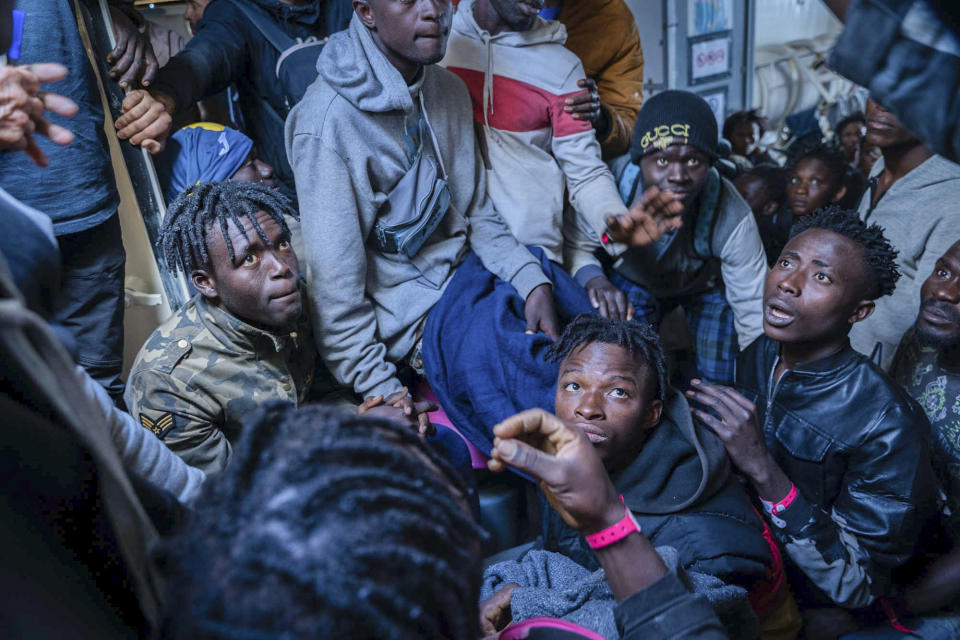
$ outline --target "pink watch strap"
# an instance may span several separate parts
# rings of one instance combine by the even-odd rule
[[[641,533],[641,529],[628,508],[625,508],[625,517],[613,525],[593,534],[586,536],[586,540],[589,546],[593,549],[599,549],[610,545],[623,539],[633,532]]]

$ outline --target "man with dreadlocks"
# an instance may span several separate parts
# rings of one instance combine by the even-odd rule
[[[162,254],[168,268],[182,271],[200,293],[157,328],[142,348],[129,375],[125,399],[132,415],[190,464],[209,473],[223,470],[231,453],[231,441],[238,437],[242,417],[268,398],[281,398],[296,402],[325,387],[314,378],[329,379],[312,346],[310,324],[302,312],[300,271],[284,215],[297,216],[288,199],[277,191],[254,183],[223,182],[200,184],[181,194],[170,206],[161,231]]]
[[[791,580],[803,607],[839,607],[851,611],[870,606],[892,592],[891,573],[913,556],[922,528],[933,512],[935,485],[926,438],[931,430],[921,408],[870,360],[850,347],[848,335],[852,326],[870,316],[876,299],[892,292],[899,276],[895,251],[878,225],[867,226],[854,212],[831,207],[802,218],[765,283],[763,315],[764,334],[739,356],[736,390],[695,380],[688,396],[701,406],[693,414],[720,436],[734,465],[746,476],[786,552],[796,576]],[[835,637],[836,628],[827,633],[808,626],[808,637]]]
[[[711,575],[748,590],[762,624],[783,605],[795,612],[781,571],[771,554],[771,547],[764,537],[764,525],[732,471],[721,441],[710,431],[692,420],[686,398],[668,386],[664,353],[655,329],[645,323],[582,314],[568,326],[551,350],[552,359],[560,362],[556,393],[556,417],[584,431],[600,457],[616,489],[653,546],[668,545],[677,549],[679,565],[686,570]],[[586,538],[565,524],[561,516],[545,504],[541,543],[545,550],[560,552],[592,571],[601,567]],[[747,610],[746,620],[720,615],[732,637],[748,637],[756,621]],[[784,623],[779,617],[772,626]]]

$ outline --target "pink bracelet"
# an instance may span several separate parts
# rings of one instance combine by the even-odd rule
[[[786,510],[799,494],[796,486],[794,483],[786,496],[778,502],[772,502],[761,499],[763,505],[766,512],[772,515],[776,515]]]
[[[633,532],[641,533],[642,531],[640,526],[636,521],[628,507],[625,507],[625,517],[613,525],[593,534],[586,536],[586,540],[589,546],[593,549],[600,549],[610,545],[623,539]]]

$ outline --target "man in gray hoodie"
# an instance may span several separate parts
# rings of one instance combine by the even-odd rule
[[[932,272],[937,260],[960,238],[960,166],[937,155],[899,122],[892,113],[870,99],[866,109],[867,128],[866,143],[880,148],[883,157],[873,167],[867,189],[860,202],[858,210],[864,222],[880,225],[898,253],[897,264],[903,276],[892,294],[877,300],[875,312],[865,321],[854,326],[850,333],[851,345],[858,351],[872,357],[886,370],[890,367],[900,338],[914,322],[916,301],[925,278]]]
[[[285,123],[287,154],[296,177],[318,349],[335,377],[364,397],[381,395],[391,403],[402,403],[408,413],[414,405],[397,376],[397,363],[419,365],[419,343],[426,316],[444,294],[448,283],[471,249],[485,268],[512,286],[522,300],[523,314],[517,331],[531,333],[540,330],[554,338],[558,332],[550,281],[532,254],[517,242],[487,197],[485,172],[474,137],[470,97],[463,83],[451,73],[433,65],[443,57],[451,20],[451,4],[442,0],[408,3],[360,0],[348,30],[332,36],[318,59],[319,76]],[[450,204],[438,225],[412,257],[379,249],[373,233],[382,204],[421,155],[432,157],[449,186]],[[662,198],[659,205],[644,201],[648,211],[660,207],[658,217],[626,214],[608,222],[612,240],[641,242],[676,223],[666,218],[677,206],[670,198]],[[517,390],[503,389],[505,396]]]

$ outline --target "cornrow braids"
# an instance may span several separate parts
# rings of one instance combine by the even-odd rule
[[[599,343],[616,345],[628,350],[633,358],[642,358],[656,387],[651,394],[653,398],[663,401],[666,396],[667,389],[666,358],[656,330],[650,325],[638,320],[625,321],[592,314],[581,314],[569,323],[557,341],[552,344],[547,354],[547,358],[555,362],[563,360],[579,347],[593,343]]]
[[[335,408],[315,405],[298,408],[284,401],[270,401],[251,416],[224,472],[209,479],[195,505],[195,518],[183,533],[167,542],[160,554],[167,571],[171,606],[165,617],[165,638],[211,640],[321,637],[473,640],[478,637],[477,604],[481,574],[479,552],[484,534],[472,519],[463,499],[467,489],[452,468],[407,428],[387,420],[346,414]]]
[[[182,191],[169,206],[160,231],[160,250],[167,268],[172,271],[181,271],[187,276],[194,270],[211,267],[206,236],[209,230],[218,225],[226,243],[231,261],[235,259],[234,248],[228,234],[228,225],[232,221],[239,229],[243,229],[242,218],[249,220],[261,239],[270,246],[270,241],[256,219],[257,211],[266,211],[285,233],[290,233],[284,218],[284,214],[299,220],[299,215],[293,207],[290,199],[278,191],[256,183],[224,181],[198,184]]]
[[[860,219],[856,211],[844,209],[832,204],[802,218],[791,227],[790,238],[795,237],[805,231],[812,229],[821,229],[828,230],[848,238],[861,246],[871,289],[869,299],[875,299],[892,293],[901,274],[896,261],[898,253],[884,235],[882,228],[876,224],[868,225]]]

